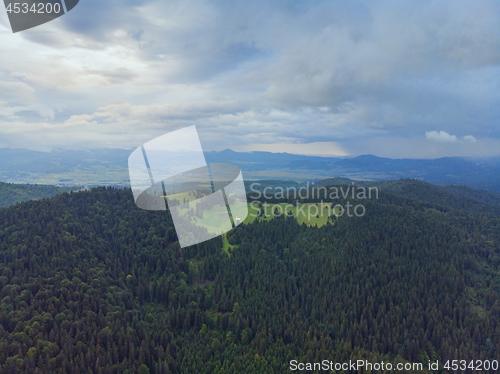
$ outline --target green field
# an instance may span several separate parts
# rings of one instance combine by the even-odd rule
[[[203,218],[195,217],[197,216],[192,217],[192,224],[202,227],[206,228],[209,232],[214,233],[220,233],[220,231],[226,231],[222,229],[226,225],[232,225],[227,220],[227,207],[224,205],[218,205],[211,208],[213,209],[203,211]],[[183,214],[188,214],[188,209],[186,208],[179,211]]]
[[[197,199],[194,192],[192,191],[184,191],[173,194],[168,194],[168,198],[170,199],[174,199],[179,200],[181,204],[186,203],[184,202],[189,202],[193,201]],[[205,196],[205,194],[200,191],[197,191],[203,195],[201,196]]]
[[[293,212],[293,217],[285,215],[286,219],[296,219],[299,224],[303,224],[320,227],[327,224],[329,217],[333,216],[333,203],[302,203],[297,206],[285,203],[275,204],[263,204],[262,207],[264,213],[261,217],[257,217],[259,210],[259,203],[253,203],[247,204],[248,214],[243,223],[249,224],[257,220],[270,220],[276,217],[272,214],[277,208],[279,213],[288,214]],[[210,210],[203,210],[203,217],[201,218],[193,214],[189,214],[192,223],[197,226],[205,227],[209,232],[216,233],[223,231],[229,231],[230,227],[224,227],[228,224],[227,219],[228,206],[223,205],[214,205]],[[182,215],[188,215],[188,211],[192,209],[196,211],[196,197],[188,192],[181,192],[170,196],[182,202],[190,202],[180,210]],[[231,213],[234,222],[239,217],[245,217],[245,205],[240,205],[236,204],[232,206]],[[228,248],[237,248],[237,245],[230,245],[224,233],[222,250],[229,255]]]
[[[317,225],[319,227],[325,225],[328,220],[328,216],[333,214],[332,203],[309,203],[301,204],[297,207],[287,203],[273,204],[267,204],[261,207],[264,209],[264,216],[257,218],[257,215],[259,211],[258,204],[253,203],[248,205],[248,215],[244,222],[245,223],[251,223],[257,219],[264,220],[269,220],[274,218],[273,212],[279,205],[278,212],[284,212],[286,209],[286,213],[291,212],[299,224],[305,223],[306,225],[311,226]]]
[[[276,208],[280,212],[293,213],[293,217],[300,224],[304,223],[309,226],[324,226],[328,221],[328,217],[333,214],[332,203],[308,203],[300,204],[299,207],[284,203],[278,204],[268,204],[262,207],[265,211],[264,215],[258,218],[257,217],[259,210],[257,203],[247,204],[248,208],[248,213],[247,218],[242,222],[247,224],[251,223],[257,219],[264,220],[270,220],[274,218],[273,212]],[[227,210],[226,206],[215,206],[208,210],[203,211],[203,220],[196,217],[193,218],[193,223],[197,225],[205,227],[211,232],[216,232],[221,230],[220,228],[225,220],[224,214]],[[233,219],[244,216],[244,207],[239,209],[232,209],[232,213]],[[193,200],[193,196],[179,194],[177,198],[184,198]]]
[[[187,218],[193,225],[206,228],[208,232],[218,235],[222,232],[229,231],[232,227],[232,222],[228,218],[228,206],[219,204],[215,204],[209,209],[203,207],[197,216],[197,207],[200,196],[196,196],[194,193],[182,192],[168,196],[181,202],[181,206],[176,207],[178,214]],[[232,216],[235,221],[237,217],[244,217],[246,213],[246,207],[245,203],[231,204],[232,212]]]

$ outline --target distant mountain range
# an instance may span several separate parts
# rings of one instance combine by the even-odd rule
[[[406,178],[414,178],[438,185],[464,185],[481,189],[500,192],[500,158],[469,159],[456,157],[447,157],[436,159],[392,159],[366,155],[350,158],[307,156],[284,153],[256,152],[237,152],[227,149],[219,152],[206,152],[205,156],[208,163],[226,162],[237,164],[241,169],[246,180],[293,180],[297,181],[318,180],[334,177],[342,177],[357,180],[384,180]],[[127,160],[132,150],[114,149],[102,149],[96,150],[40,152],[21,149],[0,149],[0,181],[22,183],[37,183],[61,185],[84,185],[88,186],[105,185],[127,186],[128,182]]]
[[[208,162],[230,162],[239,165],[247,178],[294,180],[323,179],[327,177],[342,177],[357,180],[390,180],[404,178],[413,178],[439,185],[465,185],[475,188],[500,192],[500,157],[479,159],[470,159],[455,157],[447,157],[436,159],[395,159],[383,158],[371,155],[364,155],[352,158],[319,157],[294,155],[285,153],[278,154],[266,152],[239,153],[231,150],[207,153],[206,157]],[[290,178],[293,174],[296,178]]]

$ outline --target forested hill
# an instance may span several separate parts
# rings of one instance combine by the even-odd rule
[[[383,181],[355,181],[342,178],[331,178],[315,182],[314,186],[318,187],[323,186],[329,186],[333,184],[338,184],[351,185],[352,182],[357,186],[361,186],[367,188],[372,187],[376,187],[380,190],[390,194],[421,201],[425,203],[435,204],[450,209],[454,209],[477,214],[481,214],[485,213],[500,216],[500,193],[476,189],[460,185],[450,185],[440,186],[414,179],[407,178],[403,179]]]
[[[290,373],[290,359],[302,362],[365,360],[373,362],[423,362],[434,361],[496,359],[500,358],[500,218],[492,215],[450,210],[382,192],[379,200],[351,201],[367,205],[365,217],[340,217],[319,228],[300,225],[292,218],[282,217],[240,226],[228,234],[230,256],[222,251],[222,237],[188,248],[180,249],[169,213],[138,210],[129,190],[97,188],[90,191],[59,195],[42,201],[32,201],[0,210],[0,373]]]
[[[453,209],[464,210],[477,213],[488,213],[500,215],[500,193],[475,189],[466,186],[454,185],[439,186],[413,179],[402,179],[398,180],[384,181],[378,183],[380,189],[389,193],[405,197],[412,198],[431,203],[439,204]]]
[[[44,198],[52,197],[58,194],[72,190],[71,188],[63,187],[59,187],[48,185],[17,184],[0,182],[0,208],[10,206],[20,202],[31,200],[38,200]]]

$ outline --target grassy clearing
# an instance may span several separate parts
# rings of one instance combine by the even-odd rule
[[[206,201],[201,203],[201,208],[199,208],[199,202],[200,198],[206,196],[207,191],[197,191],[196,193],[187,191],[183,191],[169,196],[168,199],[177,200],[181,204],[176,207],[176,213],[187,218],[192,225],[205,228],[209,233],[219,235],[232,229],[232,223],[227,213],[229,209],[235,224],[239,221],[238,217],[244,217],[247,213],[247,206],[246,202],[239,201],[235,199],[230,200],[228,207],[224,201],[218,198]]]
[[[243,223],[251,223],[257,219],[262,220],[270,220],[274,218],[273,212],[278,208],[278,213],[283,212],[291,212],[299,224],[304,223],[309,226],[313,226],[317,225],[319,227],[325,225],[328,221],[328,216],[333,214],[333,203],[309,203],[301,204],[297,207],[286,203],[274,204],[267,204],[266,208],[263,205],[264,213],[262,217],[256,218],[259,211],[258,204],[252,203],[254,204],[248,204],[249,214]]]
[[[248,224],[254,222],[256,219],[268,221],[275,218],[274,213],[277,209],[278,214],[284,214],[287,219],[295,219],[299,224],[303,224],[320,227],[327,224],[329,217],[334,214],[332,203],[300,203],[298,207],[287,203],[273,204],[266,204],[261,206],[264,211],[263,216],[256,218],[260,210],[259,203],[245,204],[235,204],[232,206],[231,213],[235,222],[238,217],[245,217],[247,207],[248,213],[246,219],[242,222]],[[224,205],[214,205],[208,210],[203,210],[203,217],[196,216],[196,196],[187,192],[181,192],[171,196],[182,203],[185,201],[191,203],[180,209],[181,215],[188,215],[192,223],[197,226],[204,227],[211,233],[220,234],[229,231],[232,227],[227,214],[228,208]],[[236,249],[238,245],[230,245],[225,234],[222,235],[223,243],[222,250],[229,255],[229,248]],[[287,216],[291,213],[294,216]]]
[[[223,237],[223,245],[222,249],[224,252],[230,256],[230,252],[229,254],[228,250],[230,246],[232,249],[233,250],[239,247],[237,246],[239,245],[230,245],[230,244],[227,239],[226,234],[224,234]]]
[[[173,194],[169,194],[168,197],[170,199],[174,199],[179,200],[181,204],[185,204],[184,203],[193,201],[197,199],[194,192],[190,191],[184,191],[177,193]],[[206,196],[203,193],[202,196]]]
[[[194,195],[190,195],[187,193],[181,193],[171,196],[178,200],[182,198],[181,203],[186,199],[187,203],[189,198],[189,204],[185,204],[177,208],[178,213],[182,216],[189,217],[192,224],[199,227],[204,227],[210,232],[218,235],[222,232],[230,230],[232,227],[231,222],[228,217],[227,205],[215,205],[210,208],[212,209],[204,209],[201,216],[196,216],[196,198]]]

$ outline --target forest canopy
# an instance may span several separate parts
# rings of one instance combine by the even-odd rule
[[[325,359],[341,362],[359,358],[377,362],[422,362],[458,359],[498,359],[500,340],[500,218],[494,214],[474,213],[386,193],[376,200],[366,202],[366,216],[333,218],[321,227],[299,225],[293,217],[279,217],[242,224],[222,237],[181,249],[169,213],[138,210],[129,190],[97,187],[89,191],[62,194],[49,199],[22,203],[0,211],[0,373],[288,373],[290,361],[313,362]],[[229,246],[227,253],[222,250],[225,240]]]

